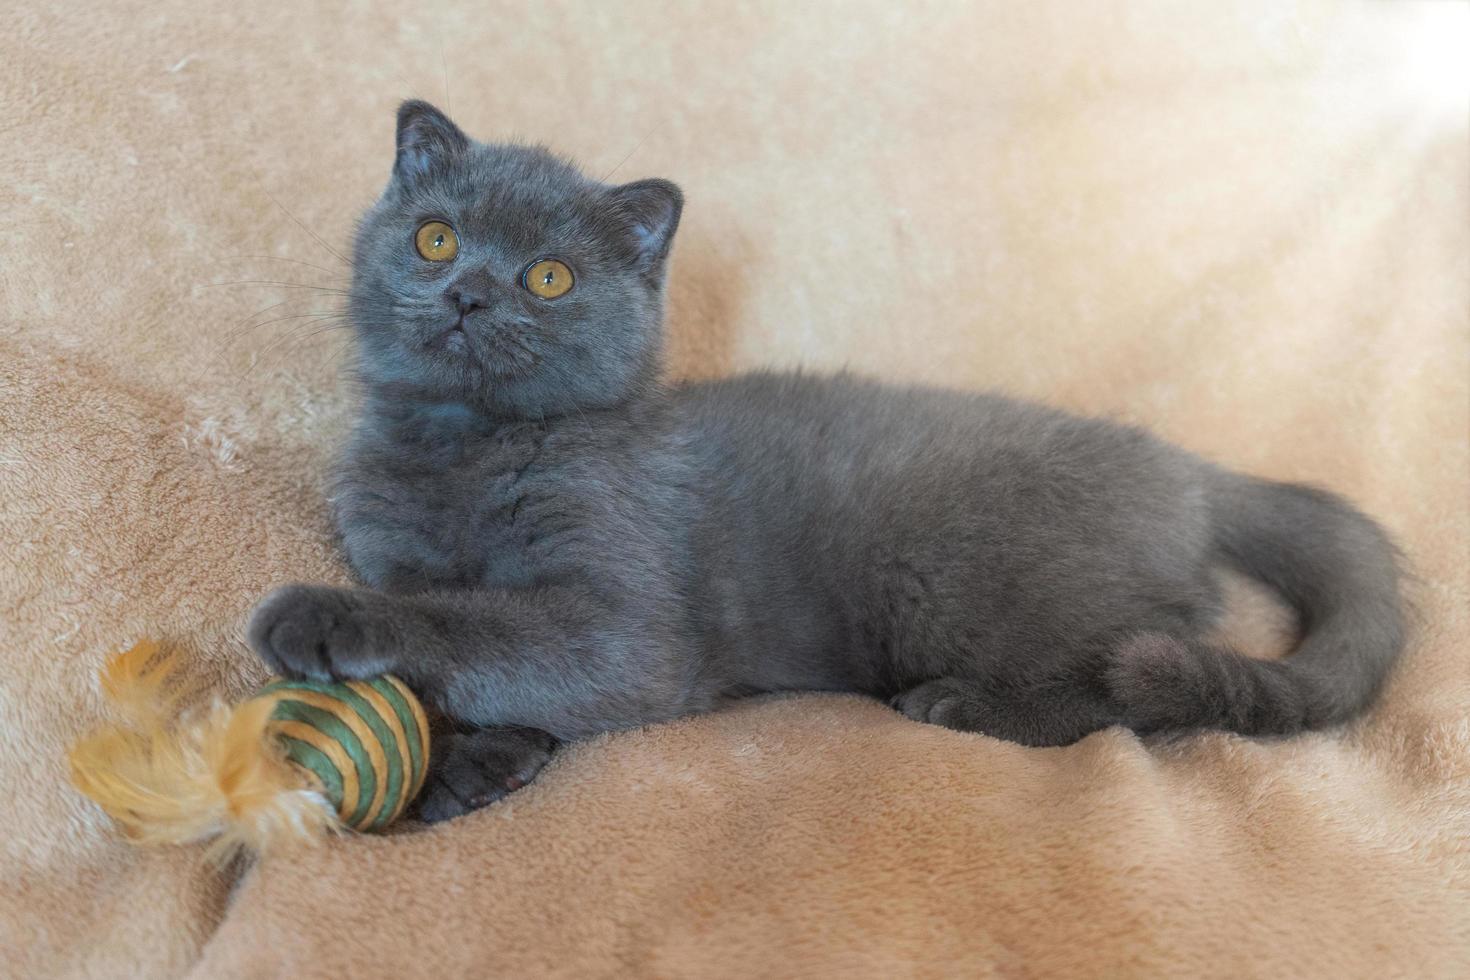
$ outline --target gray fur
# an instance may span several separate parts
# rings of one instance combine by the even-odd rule
[[[1346,720],[1369,704],[1404,642],[1395,551],[1377,526],[1330,493],[1234,475],[1136,429],[992,396],[887,386],[855,378],[760,373],[707,384],[660,383],[663,273],[683,199],[666,181],[606,187],[538,148],[474,143],[428,104],[404,104],[393,180],[359,226],[351,300],[365,404],[338,471],[333,506],[343,545],[363,587],[285,586],[259,605],[248,628],[253,646],[272,668],[316,678],[400,674],[460,732],[450,737],[423,809],[431,820],[464,812],[529,779],[561,741],[710,710],[733,697],[777,690],[856,691],[891,700],[908,717],[1037,745],[1064,744],[1110,724],[1149,731],[1210,726],[1254,734],[1284,733]],[[1293,659],[1267,664],[1203,642],[1220,603],[1212,569],[1223,561],[1274,585],[1301,613],[1306,639]],[[576,288],[554,301],[536,298],[519,284],[523,268],[550,255],[576,270]],[[455,261],[434,266],[414,252],[413,231],[427,218],[448,220],[462,243]]]

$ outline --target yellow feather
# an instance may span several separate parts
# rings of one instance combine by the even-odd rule
[[[177,649],[164,647],[156,641],[144,638],[127,650],[112,656],[100,673],[101,686],[106,699],[134,724],[146,727],[176,714],[189,695],[179,677],[179,655]]]
[[[145,844],[174,844],[213,839],[211,855],[222,860],[245,846],[260,852],[280,843],[318,839],[341,828],[333,808],[284,757],[267,731],[273,702],[256,700],[231,709],[220,703],[173,726],[167,719],[183,695],[174,679],[178,657],[154,644],[140,644],[111,661],[102,673],[103,692],[131,718],[133,725],[104,728],[74,744],[69,757],[73,783],[106,811],[132,840]]]

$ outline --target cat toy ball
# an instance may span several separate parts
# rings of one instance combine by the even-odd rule
[[[104,695],[127,719],[127,723],[100,729],[73,745],[69,758],[73,783],[104,810],[135,843],[174,844],[211,840],[217,855],[248,848],[260,853],[280,844],[318,839],[331,832],[379,830],[401,815],[423,785],[429,762],[429,725],[422,707],[408,687],[391,674],[364,681],[328,683],[276,679],[237,707],[217,703],[200,712],[178,714],[187,692],[178,677],[178,653],[146,640],[111,658],[100,674]]]

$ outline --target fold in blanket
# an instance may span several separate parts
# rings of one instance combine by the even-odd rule
[[[680,7],[565,3],[263,8],[167,0],[150,4],[34,5],[10,12],[0,46],[0,237],[0,730],[0,973],[18,976],[759,975],[1470,975],[1470,321],[1470,167],[1461,58],[1465,6],[1451,3],[862,3]],[[183,646],[197,680],[234,700],[263,679],[239,632],[252,602],[284,580],[341,581],[321,481],[353,398],[339,319],[352,221],[388,175],[396,101],[412,94],[447,103],[471,131],[548,141],[600,174],[673,177],[689,199],[672,269],[670,355],[683,377],[792,363],[1013,393],[1136,422],[1237,469],[1339,489],[1395,533],[1415,573],[1416,634],[1378,709],[1350,728],[1278,741],[1213,734],[1142,740],[1116,729],[1049,751],[917,725],[859,697],[788,696],[576,746],[508,801],[444,826],[335,841],[301,859],[216,870],[194,850],[133,850],[65,781],[64,747],[102,715],[94,673],[107,653],[151,635]],[[1290,627],[1259,605],[1236,616],[1262,653]]]

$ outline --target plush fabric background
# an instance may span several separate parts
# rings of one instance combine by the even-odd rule
[[[436,3],[402,11],[373,4],[43,3],[0,4],[0,828],[0,972],[16,976],[739,975],[1470,975],[1470,355],[1466,98],[1463,79],[1435,73],[1467,31],[1463,3],[1231,3]],[[413,93],[447,104],[472,134],[547,141],[602,174],[677,178],[689,196],[670,289],[674,372],[688,377],[792,363],[1011,392],[1137,422],[1240,469],[1338,487],[1392,528],[1416,569],[1420,630],[1380,709],[1351,729],[1275,742],[1216,734],[1154,742],[1113,730],[1045,752],[913,724],[861,698],[787,697],[577,747],[507,803],[439,829],[338,842],[302,859],[268,861],[236,883],[189,852],[134,852],[64,783],[63,747],[99,713],[94,672],[108,651],[148,634],[186,645],[216,690],[238,695],[261,677],[238,636],[252,601],[283,580],[342,580],[319,487],[350,405],[339,333],[309,313],[333,309],[352,221],[388,174],[395,102]],[[1279,619],[1244,614],[1264,650]]]

